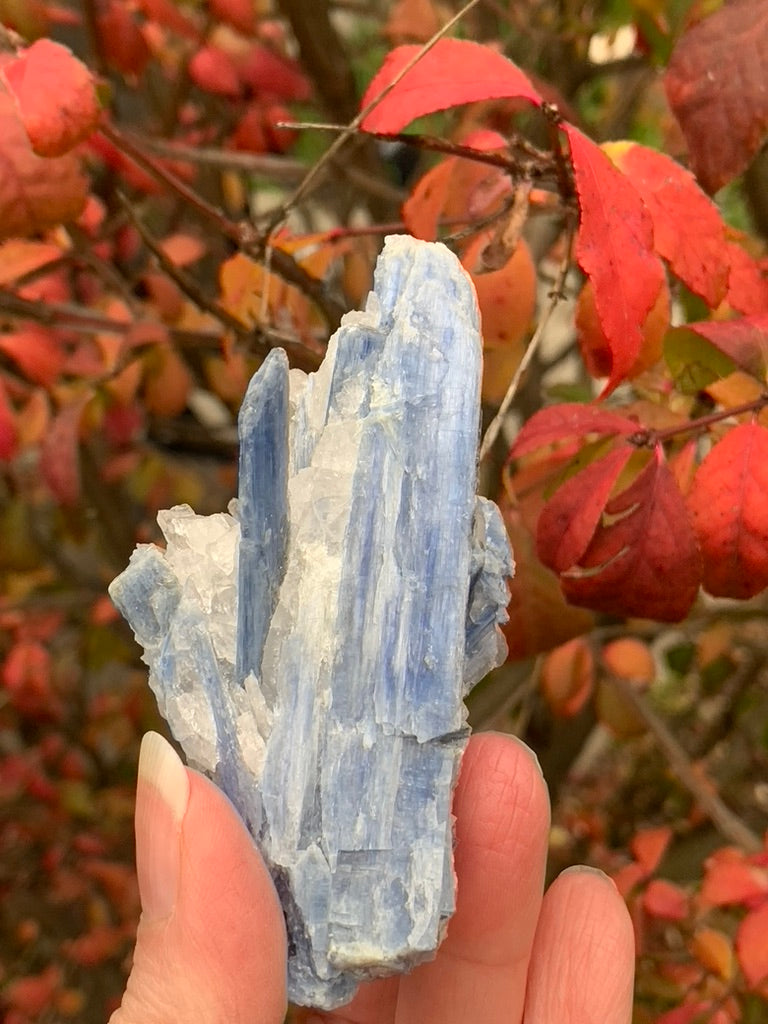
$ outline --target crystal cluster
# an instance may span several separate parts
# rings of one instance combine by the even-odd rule
[[[365,312],[346,315],[317,374],[289,370],[284,352],[272,351],[250,384],[240,412],[240,492],[229,513],[202,517],[184,505],[159,514],[167,549],[142,544],[109,591],[143,646],[159,708],[192,764],[209,774],[231,798],[266,858],[283,904],[289,936],[289,995],[295,1002],[329,1009],[350,1000],[360,980],[407,969],[434,954],[454,906],[451,795],[468,732],[463,698],[467,690],[506,655],[498,624],[504,620],[512,563],[503,523],[494,504],[475,496],[481,354],[477,307],[471,282],[447,248],[401,236],[387,239]]]

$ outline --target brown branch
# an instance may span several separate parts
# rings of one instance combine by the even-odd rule
[[[355,83],[348,54],[331,20],[328,0],[278,0],[278,7],[289,23],[299,47],[302,66],[308,71],[325,106],[336,116],[345,121],[354,118],[357,108],[357,99]]]
[[[658,746],[666,758],[675,777],[691,794],[698,805],[725,839],[751,853],[759,852],[763,848],[760,838],[734,814],[706,784],[694,769],[688,756],[664,721],[652,710],[643,696],[629,681],[612,676],[612,681],[622,696],[633,708],[651,732]]]
[[[307,171],[306,164],[294,159],[267,154],[257,154],[206,147],[197,148],[173,141],[133,134],[143,148],[154,154],[173,160],[256,174],[285,181],[299,181]]]
[[[100,129],[109,141],[156,180],[182,199],[192,211],[214,224],[221,234],[233,241],[239,249],[262,260],[266,241],[266,233],[258,230],[250,221],[235,222],[170,171],[146,153],[126,135],[111,125],[105,125]],[[272,253],[271,264],[278,276],[295,285],[314,302],[325,318],[331,330],[335,330],[346,309],[342,303],[328,294],[323,282],[311,276],[288,253],[276,248]]]

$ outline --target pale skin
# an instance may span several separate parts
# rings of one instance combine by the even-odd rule
[[[563,873],[543,895],[549,821],[548,793],[534,757],[526,747],[508,736],[481,734],[470,740],[455,795],[457,910],[436,959],[405,976],[364,984],[352,1004],[331,1013],[309,1013],[306,1024],[629,1024],[631,1019],[634,949],[632,927],[624,903],[608,878],[587,868],[575,868]],[[286,938],[280,908],[266,868],[229,802],[207,779],[182,765],[171,748],[158,734],[148,734],[142,745],[136,807],[137,866],[142,908],[132,971],[120,1009],[113,1014],[110,1024],[281,1024],[285,1011]]]

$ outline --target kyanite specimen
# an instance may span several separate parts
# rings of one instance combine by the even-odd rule
[[[290,371],[283,351],[273,351],[252,380],[240,413],[240,493],[227,514],[201,517],[184,505],[158,515],[168,547],[140,545],[109,591],[143,646],[157,703],[191,764],[205,771],[224,789],[244,819],[270,868],[284,907],[289,938],[289,996],[297,1003],[331,1009],[349,1000],[362,979],[409,969],[434,954],[454,907],[451,796],[468,733],[463,696],[506,652],[501,633],[512,561],[498,508],[475,495],[481,353],[477,306],[471,282],[449,249],[404,236],[387,239],[366,311],[346,315],[317,374]]]

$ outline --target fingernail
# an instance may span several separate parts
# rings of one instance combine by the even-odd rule
[[[516,735],[498,730],[488,730],[488,734],[502,736],[507,740],[511,740],[521,747],[531,759],[542,778],[544,778],[544,776],[538,756],[532,748]]]
[[[578,864],[570,866],[562,871],[561,875],[571,874],[590,875],[599,879],[614,888],[616,887],[614,882],[609,875],[600,869],[589,865],[584,865]]]
[[[181,854],[181,829],[189,798],[189,780],[185,767],[170,744],[158,733],[150,732],[143,737],[139,756],[136,813],[136,843],[137,869],[143,916],[149,920],[168,917],[173,911],[177,899]]]

